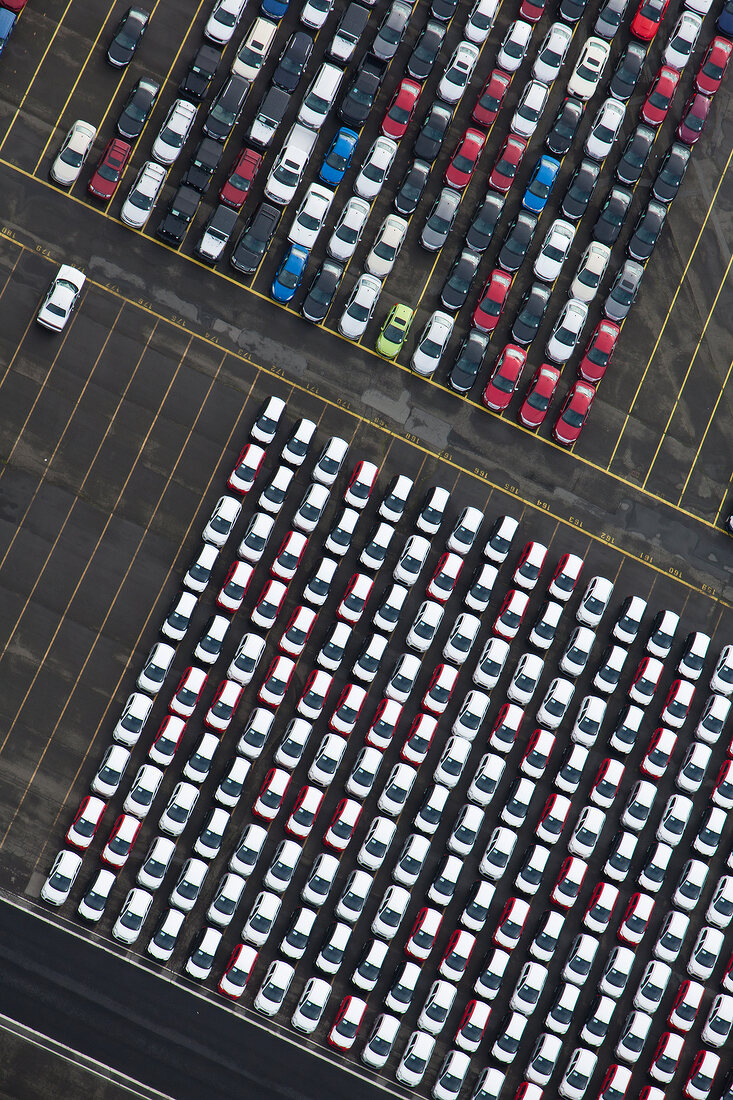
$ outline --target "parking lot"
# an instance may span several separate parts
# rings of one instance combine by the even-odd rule
[[[575,625],[575,611],[589,578],[602,574],[615,586],[590,659],[576,680],[571,719],[591,683],[624,597],[635,594],[648,602],[639,634],[592,748],[562,836],[566,843],[585,804],[600,763],[617,755],[625,765],[576,905],[568,910],[550,972],[515,1059],[507,1067],[503,1098],[514,1095],[554,997],[690,630],[704,630],[712,639],[690,714],[654,802],[545,1096],[557,1089],[707,696],[707,682],[720,649],[731,640],[729,545],[718,525],[729,496],[727,311],[730,135],[724,132],[728,92],[723,86],[583,437],[571,454],[549,440],[550,416],[536,442],[510,412],[501,418],[448,390],[445,372],[465,331],[482,278],[459,317],[448,354],[432,381],[416,378],[404,352],[395,368],[370,351],[389,307],[398,300],[419,308],[411,335],[427,320],[506,130],[523,74],[517,76],[462,205],[453,237],[434,261],[416,244],[426,214],[469,115],[478,74],[455,119],[366,338],[357,345],[336,337],[335,323],[394,188],[380,195],[325,326],[313,327],[268,299],[284,248],[291,210],[249,287],[242,287],[228,264],[210,274],[191,254],[213,201],[206,197],[178,256],[153,239],[157,209],[146,231],[134,235],[117,221],[123,196],[175,94],[209,10],[199,4],[184,40],[164,5],[155,7],[147,38],[125,77],[103,67],[103,6],[65,6],[50,42],[46,21],[30,4],[3,61],[3,95],[23,110],[11,115],[0,151],[6,206],[0,239],[2,465],[0,884],[34,904],[147,654],[199,546],[202,529],[268,395],[288,403],[275,440],[221,555],[115,795],[110,798],[61,922],[156,969],[145,948],[168,907],[168,896],[211,808],[290,614],[321,557],[351,473],[360,459],[379,466],[379,479],[165,971],[183,990],[195,985],[183,974],[206,915],[394,476],[405,473],[415,484],[361,618],[202,990],[216,1003],[216,988],[295,805],[329,718],[371,629],[370,623],[430,486],[443,485],[451,495],[243,997],[233,1007],[246,1016],[299,902],[299,897],[398,656],[460,510],[473,505],[485,515],[281,1009],[269,1026],[395,1095],[411,1095],[394,1075],[516,777],[535,717]],[[127,950],[111,938],[111,929],[156,831],[158,819],[203,731],[205,717],[327,439],[344,438],[349,453],[135,945]],[[92,930],[74,915],[100,854],[208,619],[260,493],[278,466],[289,428],[302,416],[318,426],[306,463],[298,470],[241,608],[101,920]],[[369,1070],[361,1060],[559,558],[568,551],[585,560],[514,746],[383,1070]],[[433,840],[350,1053],[329,1053],[325,1044],[342,997],[362,994],[349,980],[372,934],[368,931],[427,790],[526,541],[539,540],[549,552],[499,683]],[[479,630],[334,977],[313,967],[356,856],[440,657],[494,520],[503,513],[520,521]],[[100,119],[96,152],[108,137],[131,82],[146,71],[166,82],[164,93],[109,209],[100,210],[86,193],[84,175],[68,199],[46,180],[64,132],[77,116]],[[486,957],[568,744],[569,722],[539,779],[518,840],[417,1093],[429,1095]],[[596,1096],[728,748],[727,734],[712,746],[712,755],[680,850],[674,852],[626,989],[619,999],[588,1095]],[[629,756],[607,747],[655,614],[664,607],[680,612],[680,625],[652,704]],[[568,849],[554,845],[460,1096],[471,1096],[478,1073],[488,1064],[529,949]],[[629,1097],[649,1081],[648,1068],[731,844],[728,824],[636,1067]],[[47,337],[33,317],[57,262],[77,262],[88,273],[79,311],[61,337]],[[308,1039],[288,1026],[307,978],[323,976],[333,987],[320,1024]],[[671,1088],[680,1093],[731,950],[728,933]],[[366,152],[424,19],[412,20],[358,148]],[[515,308],[530,279],[514,285],[493,353],[508,339]],[[662,129],[640,187],[649,183],[673,130],[670,119]],[[262,89],[297,16],[287,13],[262,78]],[[326,123],[302,187],[314,178],[336,123]],[[492,56],[513,14],[503,4],[485,51]],[[527,162],[507,201],[507,226],[534,163]],[[565,63],[569,72],[594,15],[583,17]],[[320,31],[302,89],[319,63],[329,35]],[[654,42],[644,72],[649,82],[662,47]],[[450,25],[441,57],[448,57],[461,34]],[[548,125],[560,100],[561,77],[542,121]],[[307,281],[325,254],[325,234],[311,258]],[[396,183],[409,161],[401,145],[392,177]],[[227,143],[223,164],[231,163],[242,129]],[[558,204],[547,205],[535,252]],[[590,236],[581,229],[572,254],[579,257]],[[552,16],[543,16],[532,41],[538,45]],[[258,177],[257,201],[276,145]],[[625,236],[642,205],[636,195]],[[368,25],[376,28],[384,5],[377,6]]]

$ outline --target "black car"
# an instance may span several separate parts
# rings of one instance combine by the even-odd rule
[[[222,51],[208,43],[201,46],[191,61],[187,72],[179,87],[181,94],[196,102],[201,102],[205,97],[221,60]]]
[[[142,77],[136,83],[127,99],[117,122],[117,130],[120,135],[127,140],[133,140],[138,138],[151,112],[160,89],[160,84],[155,80],[149,77]]]
[[[484,199],[479,201],[466,234],[466,245],[475,251],[482,252],[487,248],[491,241],[504,207],[506,196],[490,189]]]
[[[144,35],[150,16],[148,12],[140,8],[130,7],[119,22],[107,51],[107,59],[114,67],[121,68],[129,64]]]
[[[588,158],[583,158],[572,176],[562,203],[561,209],[563,216],[573,221],[578,221],[586,211],[591,198],[600,173],[601,165],[597,162]]]
[[[312,281],[301,307],[302,317],[314,323],[318,323],[324,320],[330,308],[344,273],[344,265],[331,259],[325,259]]]
[[[668,204],[674,199],[684,178],[690,160],[692,149],[680,142],[674,142],[665,155],[661,163],[652,187],[652,194],[655,199]]]
[[[201,199],[200,193],[194,189],[185,185],[180,185],[170,202],[167,213],[159,225],[156,232],[158,237],[170,244],[179,245],[184,237],[187,227],[194,217]]]
[[[440,296],[442,304],[449,310],[457,311],[464,305],[477,271],[481,258],[480,254],[468,248],[464,248],[454,262],[443,285]]]
[[[342,121],[348,125],[359,128],[364,125],[372,109],[386,71],[386,63],[368,52],[360,63],[355,76],[346,93],[339,109],[339,115]]]
[[[613,186],[597,218],[593,231],[593,239],[612,247],[618,237],[632,200],[632,192],[623,187]]]
[[[511,334],[512,340],[523,347],[527,347],[536,336],[540,325],[544,317],[551,295],[551,288],[541,282],[534,282],[525,293],[516,316]]]
[[[255,272],[267,249],[280,220],[282,212],[272,204],[262,201],[235,244],[230,260],[233,267],[240,272],[248,274]]]
[[[430,166],[427,162],[415,159],[409,166],[394,197],[394,208],[400,215],[409,216],[416,210],[424,191],[430,172]]]
[[[646,56],[646,50],[640,43],[631,41],[626,47],[619,59],[610,84],[610,93],[616,98],[625,102],[630,98],[634,91],[643,67]]]
[[[226,140],[237,121],[242,109],[251,85],[249,81],[238,75],[232,75],[215,98],[213,102],[203,128],[205,135],[223,143]]]
[[[537,217],[523,210],[515,219],[512,224],[497,258],[498,264],[501,268],[511,274],[515,273],[522,264],[531,243],[538,221]]]
[[[454,362],[448,377],[448,382],[452,389],[459,393],[468,393],[475,382],[482,365],[489,342],[489,337],[475,328],[470,330],[463,342]]]
[[[432,0],[431,6],[430,10],[435,19],[447,23],[451,20],[457,9],[458,4],[458,0]]]
[[[576,23],[581,19],[588,1],[589,0],[561,0],[559,11],[562,19],[569,23]]]
[[[435,161],[440,151],[447,130],[452,120],[452,112],[444,103],[433,103],[420,129],[414,144],[414,150],[415,156],[431,164]]]
[[[446,27],[435,19],[430,19],[423,29],[414,47],[407,64],[407,71],[410,76],[417,80],[422,82],[428,77],[432,70],[445,37]]]
[[[301,79],[312,51],[314,42],[312,36],[303,31],[298,30],[291,36],[281,54],[277,65],[272,77],[272,83],[289,92],[293,92]]]
[[[628,255],[633,259],[644,264],[649,259],[654,249],[665,222],[668,208],[663,204],[651,199],[639,218],[627,246]]]
[[[569,150],[576,134],[583,115],[584,105],[582,101],[574,97],[567,97],[561,105],[554,119],[546,138],[546,146],[553,155],[563,157]]]
[[[635,185],[640,178],[656,136],[656,131],[643,123],[639,123],[629,137],[616,169],[615,174],[619,181],[629,186]]]
[[[204,137],[199,144],[193,155],[187,170],[182,180],[186,185],[193,187],[199,192],[204,193],[208,187],[214,174],[220,163],[224,148],[222,144],[208,137]]]

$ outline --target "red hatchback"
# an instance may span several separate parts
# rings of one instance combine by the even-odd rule
[[[525,426],[531,429],[536,429],[543,423],[550,403],[554,395],[561,373],[559,369],[544,362],[535,373],[527,389],[524,400],[518,411],[518,420]]]
[[[490,127],[496,119],[503,103],[507,91],[511,82],[511,77],[500,69],[494,69],[490,75],[478,97],[472,113],[472,121],[486,129]]]
[[[692,147],[699,139],[704,128],[712,102],[710,98],[698,92],[693,92],[685,105],[680,123],[677,129],[677,135],[681,141]]]
[[[527,351],[513,344],[507,344],[498,357],[492,374],[483,394],[483,402],[490,410],[501,411],[506,409],[514,393],[522,373],[526,361]]]
[[[492,332],[497,325],[512,284],[512,276],[496,267],[491,273],[482,291],[480,298],[473,315],[472,324],[484,332]]]
[[[620,328],[616,323],[604,320],[597,325],[591,336],[582,359],[578,367],[578,375],[587,382],[598,383],[603,377],[613,355],[620,333]]]
[[[104,199],[110,199],[114,194],[123,172],[131,156],[132,148],[128,142],[115,138],[108,143],[103,152],[88,185],[89,192],[95,196]]]
[[[657,73],[641,109],[640,114],[643,121],[654,127],[660,126],[666,116],[677,88],[681,75],[678,71],[668,66],[662,65]]]
[[[464,189],[469,183],[476,168],[484,146],[485,136],[480,130],[468,128],[463,135],[456,148],[446,169],[444,177],[445,183],[458,190]]]
[[[596,392],[594,387],[582,381],[577,381],[572,386],[566,398],[553,430],[553,435],[556,441],[566,446],[570,446],[576,442],[581,432],[592,407]]]
[[[631,35],[644,42],[651,42],[657,32],[668,7],[669,0],[641,0],[630,27]]]
[[[733,43],[721,36],[717,36],[712,41],[701,63],[696,76],[696,88],[698,92],[711,97],[717,92],[727,69],[733,49]]]
[[[420,84],[410,78],[404,78],[399,85],[382,121],[381,131],[383,135],[396,140],[401,139],[404,135],[414,112],[422,89]]]
[[[241,208],[246,198],[262,162],[262,156],[252,149],[246,148],[241,152],[220,191],[219,197],[222,202],[237,210]]]
[[[505,141],[498,155],[489,178],[489,186],[505,194],[509,191],[523,158],[527,145],[526,139],[511,134]]]

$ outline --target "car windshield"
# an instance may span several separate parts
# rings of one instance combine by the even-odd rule
[[[125,114],[134,121],[140,122],[144,121],[147,116],[149,105],[148,101],[136,95],[130,101],[125,109]]]

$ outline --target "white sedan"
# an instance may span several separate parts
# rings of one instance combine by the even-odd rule
[[[382,284],[380,280],[374,276],[365,273],[360,276],[355,284],[338,324],[339,330],[343,335],[353,340],[357,340],[362,336],[373,313],[377,301],[381,292]]]
[[[59,269],[37,314],[37,322],[45,328],[58,332],[62,331],[68,321],[77,302],[86,278],[82,272],[72,266],[64,264]]]
[[[64,187],[70,187],[78,178],[96,137],[96,129],[90,124],[82,120],[76,120],[69,131],[50,169],[51,180]]]
[[[576,64],[567,86],[567,94],[585,101],[591,98],[595,92],[610,54],[610,44],[601,38],[595,37],[589,37],[584,44],[582,52]]]
[[[440,310],[435,310],[431,315],[423,331],[411,360],[411,365],[414,371],[423,376],[428,376],[432,375],[439,363],[453,330],[454,318],[449,314]]]
[[[618,136],[625,115],[626,105],[613,98],[608,98],[601,107],[592,125],[584,146],[587,155],[598,162],[602,162],[609,153]]]
[[[341,262],[345,262],[351,258],[360,239],[371,209],[369,203],[357,196],[352,196],[345,205],[327,245],[327,251],[330,256]]]
[[[606,270],[610,257],[610,247],[594,240],[587,248],[582,258],[569,291],[569,296],[587,303],[593,300]]]
[[[126,224],[134,228],[142,228],[146,223],[157,200],[166,178],[167,170],[162,164],[149,160],[144,163],[139,173],[129,192],[120,212],[120,218]]]
[[[310,250],[314,245],[329,212],[334,196],[334,192],[320,184],[312,183],[307,190],[295,217],[288,236],[288,241]]]
[[[569,359],[576,347],[588,315],[588,305],[571,297],[565,305],[552,331],[546,347],[547,356],[555,363],[564,364]]]
[[[391,139],[380,135],[373,144],[354,182],[354,190],[359,197],[371,201],[378,195],[392,166],[397,150],[397,144]]]
[[[370,274],[380,279],[384,279],[390,274],[404,242],[407,232],[408,224],[405,219],[395,214],[389,214],[381,225],[374,243],[364,262],[365,270]]]
[[[550,227],[534,265],[534,272],[538,278],[548,283],[553,283],[560,273],[566,258],[573,243],[576,227],[563,219],[557,217]]]

